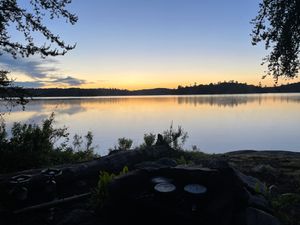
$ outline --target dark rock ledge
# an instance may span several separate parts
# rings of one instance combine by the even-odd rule
[[[73,225],[77,224],[84,225],[119,224],[172,224],[247,225],[276,225],[280,223],[273,215],[272,209],[264,196],[265,186],[256,178],[248,176],[229,166],[225,160],[207,160],[205,167],[201,166],[177,166],[175,161],[171,159],[178,152],[166,146],[157,146],[150,149],[133,151],[118,152],[94,161],[56,167],[57,171],[61,171],[60,175],[50,178],[38,170],[25,171],[15,174],[0,175],[0,224],[11,225],[38,225],[42,224],[63,225]],[[100,211],[89,208],[89,193],[98,181],[99,171],[103,170],[118,173],[125,165],[129,167],[131,172],[116,179],[109,185],[109,199]],[[156,184],[152,179],[158,177],[166,180],[176,189],[170,192],[159,192],[154,188]],[[185,187],[190,184],[196,184],[206,188],[207,192],[195,195],[185,191]],[[17,185],[11,182],[11,178],[22,174],[30,175],[30,179],[27,183]]]
[[[108,203],[104,208],[101,215],[105,223],[116,224],[124,223],[127,224],[141,224],[140,218],[144,218],[142,224],[178,224],[236,225],[278,225],[279,221],[272,215],[272,210],[267,201],[263,196],[262,189],[258,192],[257,187],[263,185],[260,181],[252,177],[247,176],[228,166],[220,168],[179,167],[140,169],[132,172],[113,181],[109,188],[111,198]],[[158,177],[166,180],[176,187],[174,191],[161,193],[155,190],[156,183],[152,179]],[[198,184],[207,188],[207,192],[201,195],[193,194],[186,192],[184,187],[189,184]]]

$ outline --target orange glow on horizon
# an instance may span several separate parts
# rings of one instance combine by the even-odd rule
[[[104,83],[101,82],[97,83],[88,83],[78,86],[70,86],[62,85],[64,86],[50,85],[45,86],[42,88],[79,88],[86,89],[109,88],[121,89],[134,90],[148,89],[161,88],[166,88],[175,89],[179,86],[193,86],[194,84],[199,85],[201,84],[206,85],[211,83],[226,82],[231,81],[227,79],[220,79],[208,81],[210,80],[206,80],[201,80],[193,82],[185,82],[175,81],[167,82],[169,81],[153,82],[148,82],[150,83],[139,81],[141,82],[126,82],[122,83],[121,81],[116,83],[112,82],[108,82]],[[275,85],[275,81],[271,77],[264,79],[251,79],[243,81],[236,79],[231,79],[240,83],[246,83],[250,85],[254,85],[258,86],[259,85],[263,86],[271,87]],[[295,83],[300,82],[300,78],[296,78],[292,80],[279,80],[277,85],[281,85],[291,83]]]

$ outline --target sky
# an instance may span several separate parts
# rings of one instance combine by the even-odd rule
[[[250,34],[252,27],[250,21],[257,15],[259,0],[115,0],[74,0],[68,8],[80,18],[73,27],[62,20],[45,20],[45,24],[55,33],[59,34],[67,43],[72,44],[76,43],[76,48],[64,56],[42,59],[36,56],[28,58],[13,59],[10,55],[0,55],[0,64],[13,72],[11,74],[17,83],[26,87],[49,87],[114,88],[139,89],[160,87],[175,88],[179,85],[206,84],[213,82],[235,80],[251,84],[274,85],[272,77],[262,80],[266,68],[261,65],[261,60],[267,53],[262,45],[252,46]],[[288,82],[299,82],[298,78]],[[17,36],[16,32],[12,30],[13,34]],[[42,43],[38,36],[37,41]]]

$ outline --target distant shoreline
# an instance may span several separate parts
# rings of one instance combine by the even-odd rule
[[[285,92],[275,93],[269,92],[271,93],[237,93],[229,94],[231,93],[219,94],[180,94],[182,95],[174,94],[156,94],[150,95],[146,94],[134,95],[107,95],[87,96],[40,96],[28,97],[27,99],[37,100],[42,99],[47,99],[51,100],[60,99],[74,99],[74,100],[78,99],[95,98],[95,99],[100,98],[109,98],[138,97],[157,97],[180,96],[188,97],[189,96],[221,96],[248,95],[257,95],[276,94],[300,94],[300,92]]]
[[[296,83],[272,87],[265,87],[250,85],[244,83],[230,82],[225,82],[221,83],[213,84],[206,85],[180,86],[176,89],[160,88],[149,89],[135,90],[117,89],[101,88],[87,89],[75,88],[42,88],[37,89],[31,88],[23,89],[26,90],[29,96],[34,97],[96,97],[105,96],[110,97],[117,96],[115,97],[128,96],[153,96],[155,95],[160,96],[164,96],[171,95],[169,96],[180,95],[215,95],[238,94],[261,94],[290,93],[300,93],[300,82]]]

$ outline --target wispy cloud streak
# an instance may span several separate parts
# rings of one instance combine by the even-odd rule
[[[76,78],[70,75],[60,75],[60,70],[56,66],[58,62],[57,60],[49,59],[25,58],[21,58],[15,59],[8,55],[4,54],[0,56],[0,69],[4,69],[13,72],[17,72],[25,75],[29,77],[32,81],[16,82],[16,85],[27,87],[37,88],[51,85],[64,86],[79,86],[87,83],[85,80]]]

